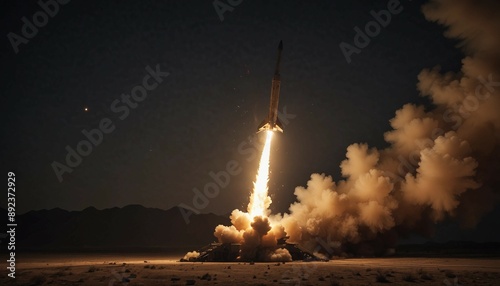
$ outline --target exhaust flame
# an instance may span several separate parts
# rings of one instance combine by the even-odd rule
[[[496,42],[500,20],[488,5],[477,5],[476,1],[431,0],[423,9],[426,18],[449,27],[446,34],[461,41],[467,49],[460,73],[442,72],[437,69],[425,69],[419,75],[418,90],[436,106],[431,109],[413,104],[404,105],[390,121],[392,129],[383,134],[388,146],[383,149],[369,148],[368,144],[352,144],[347,148],[346,159],[340,164],[342,179],[337,182],[325,174],[313,174],[306,187],[295,188],[296,202],[290,205],[288,213],[271,215],[269,208],[271,200],[268,196],[269,164],[272,132],[267,130],[267,138],[247,212],[236,209],[230,214],[231,226],[218,225],[213,233],[221,244],[240,244],[239,261],[292,261],[292,255],[278,243],[284,237],[288,243],[298,243],[301,249],[317,251],[327,256],[371,256],[392,253],[399,239],[415,233],[429,238],[433,233],[437,223],[456,218],[466,226],[475,226],[484,214],[496,208],[499,200],[500,180],[496,174],[500,173],[500,117],[498,111],[500,107],[500,40]]]
[[[220,243],[237,243],[241,245],[239,253],[238,260],[249,261],[292,261],[292,256],[286,248],[280,248],[278,245],[278,240],[286,236],[284,228],[279,222],[281,216],[274,216],[268,217],[270,213],[269,207],[271,203],[271,199],[268,195],[268,187],[270,164],[271,143],[273,132],[272,130],[267,130],[265,144],[263,148],[256,179],[254,183],[254,189],[250,196],[250,200],[246,212],[241,211],[237,209],[233,210],[230,217],[232,226],[217,225],[214,234]]]
[[[253,193],[251,195],[249,204],[247,210],[252,218],[259,216],[264,217],[268,215],[268,208],[271,204],[271,200],[268,196],[269,167],[270,163],[270,149],[273,132],[268,129],[266,136],[266,140],[264,148],[262,152],[257,175],[254,185]]]

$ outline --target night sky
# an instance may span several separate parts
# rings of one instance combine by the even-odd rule
[[[252,143],[261,148],[255,133],[257,126],[267,114],[269,95],[279,41],[283,40],[280,105],[279,110],[295,116],[275,138],[272,145],[270,190],[273,212],[284,212],[294,200],[294,187],[306,184],[312,172],[326,173],[340,180],[339,164],[345,157],[347,146],[358,141],[378,148],[385,148],[383,133],[390,129],[389,120],[404,103],[431,104],[416,90],[417,76],[421,70],[439,65],[443,71],[458,71],[464,54],[456,47],[457,41],[443,37],[444,26],[426,21],[420,9],[423,1],[401,0],[402,9],[359,54],[353,54],[349,64],[338,45],[342,42],[353,43],[355,26],[363,26],[372,19],[371,10],[387,9],[387,1],[243,1],[231,11],[224,12],[222,22],[211,1],[75,1],[59,6],[59,11],[26,43],[19,44],[17,54],[6,35],[11,32],[21,35],[23,17],[30,19],[41,9],[36,1],[6,1],[1,7],[2,51],[2,172],[15,171],[17,179],[17,212],[58,207],[70,210],[80,210],[90,206],[104,208],[134,204],[164,209],[183,203],[192,206],[193,188],[201,189],[214,180],[208,173],[225,170],[228,162],[234,160],[241,169],[202,212],[225,214],[236,208],[245,208],[257,169],[259,152],[250,150]],[[98,128],[102,118],[109,118],[115,127],[72,172],[63,174],[60,183],[52,167],[53,161],[65,164],[66,146],[76,149],[77,143],[85,139],[82,130]],[[122,120],[123,112],[113,112],[111,104],[143,82],[148,67],[170,73]]]

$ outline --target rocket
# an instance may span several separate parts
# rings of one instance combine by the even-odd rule
[[[280,69],[281,53],[283,49],[283,44],[281,40],[278,47],[278,56],[275,71],[272,81],[271,93],[270,98],[269,112],[267,116],[258,127],[258,132],[265,130],[267,130],[283,132],[283,126],[278,118],[278,108],[280,88]]]

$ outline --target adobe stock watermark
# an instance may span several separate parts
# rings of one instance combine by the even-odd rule
[[[213,2],[213,6],[221,22],[224,21],[224,13],[228,11],[231,12],[233,11],[235,7],[239,6],[243,1],[244,0],[224,0],[226,1],[220,0],[214,0]]]
[[[481,74],[477,77],[479,84],[475,87],[474,94],[468,94],[460,104],[458,104],[453,108],[446,109],[442,116],[443,121],[452,124],[451,131],[457,131],[464,122],[464,120],[468,118],[479,109],[480,103],[488,100],[495,91],[495,87],[500,87],[500,81],[495,81],[493,78],[493,74],[489,74],[486,80]],[[414,173],[419,163],[420,154],[421,150],[434,146],[434,141],[440,136],[444,136],[446,131],[438,127],[433,130],[430,138],[424,139],[417,139],[415,142],[419,148],[418,150],[414,150],[408,155],[408,159],[401,156],[398,157],[399,163],[397,171],[398,174],[393,174],[388,172],[388,175],[397,182],[403,181],[407,173]]]
[[[208,174],[212,180],[204,185],[201,192],[197,187],[192,189],[194,195],[192,199],[192,205],[181,203],[177,206],[186,224],[190,223],[189,217],[193,214],[198,214],[209,205],[210,201],[209,199],[213,199],[217,197],[222,189],[226,188],[230,183],[232,177],[239,175],[242,171],[239,161],[233,159],[228,161],[225,169],[218,172],[210,171]],[[237,150],[240,155],[246,156],[246,161],[250,162],[259,157],[258,151],[266,139],[262,137],[260,141],[257,134],[253,134],[239,144]],[[291,119],[295,119],[296,115],[287,113],[287,107],[284,106],[283,110],[278,112],[278,116],[283,125],[286,126],[289,124]]]
[[[13,32],[9,32],[7,36],[13,49],[16,55],[19,51],[19,45],[24,44],[28,44],[31,39],[35,37],[38,33],[39,29],[47,25],[49,21],[49,19],[55,17],[59,13],[60,9],[60,5],[64,5],[68,4],[71,0],[39,0],[37,3],[41,9],[33,14],[31,21],[26,17],[22,17],[21,20],[23,23],[21,30],[21,36]]]
[[[364,31],[356,25],[353,29],[356,33],[353,39],[353,45],[345,42],[340,42],[339,46],[348,64],[352,62],[351,58],[353,54],[357,54],[361,53],[361,50],[367,47],[370,43],[371,39],[379,35],[381,31],[381,27],[386,27],[390,24],[393,15],[397,15],[403,11],[403,7],[399,0],[389,0],[387,4],[387,9],[383,9],[378,12],[371,10],[370,13],[373,19],[365,24]]]
[[[78,142],[75,148],[68,145],[64,148],[67,152],[65,159],[65,164],[61,163],[57,161],[53,161],[51,165],[59,182],[63,182],[63,175],[66,173],[72,173],[74,169],[82,163],[83,159],[91,154],[94,148],[98,146],[103,142],[104,134],[110,134],[117,128],[111,119],[106,117],[101,119],[98,127],[88,131],[84,129],[81,132],[85,138]],[[145,69],[147,73],[143,78],[141,84],[137,85],[131,89],[130,94],[122,94],[120,99],[116,99],[111,103],[110,108],[113,113],[117,114],[118,118],[123,121],[130,115],[130,109],[134,109],[138,107],[139,103],[145,100],[150,92],[157,88],[169,74],[168,72],[162,72],[158,63],[154,69],[147,65]]]

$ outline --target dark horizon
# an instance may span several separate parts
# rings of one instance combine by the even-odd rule
[[[496,216],[489,216],[474,229],[463,229],[458,224],[447,222],[436,225],[436,232],[435,236],[425,237],[418,235],[410,235],[406,237],[402,237],[397,245],[425,244],[429,242],[442,243],[447,243],[455,241],[483,243],[496,242],[500,243],[500,236],[496,235],[495,233],[491,234],[491,229],[494,229],[497,224]],[[79,210],[68,210],[60,208],[56,208],[35,210],[31,210],[25,213],[19,213],[16,215],[21,216],[29,214],[37,214],[43,212],[63,211],[70,213],[81,213],[85,211],[94,210],[100,212],[113,210],[136,209],[137,207],[146,209],[147,210],[156,210],[171,213],[175,215],[181,215],[177,218],[183,221],[182,214],[179,212],[178,207],[173,207],[169,209],[161,209],[152,207],[148,207],[136,204],[133,204],[124,206],[99,209],[92,206]],[[221,220],[226,221],[229,217],[229,213],[224,214],[206,213],[200,213],[200,215],[211,215],[219,217]],[[205,233],[207,239],[216,240],[216,237],[210,232]],[[0,213],[8,212],[5,209],[0,207]],[[192,214],[195,216],[198,214]],[[195,245],[190,246],[194,247]]]

